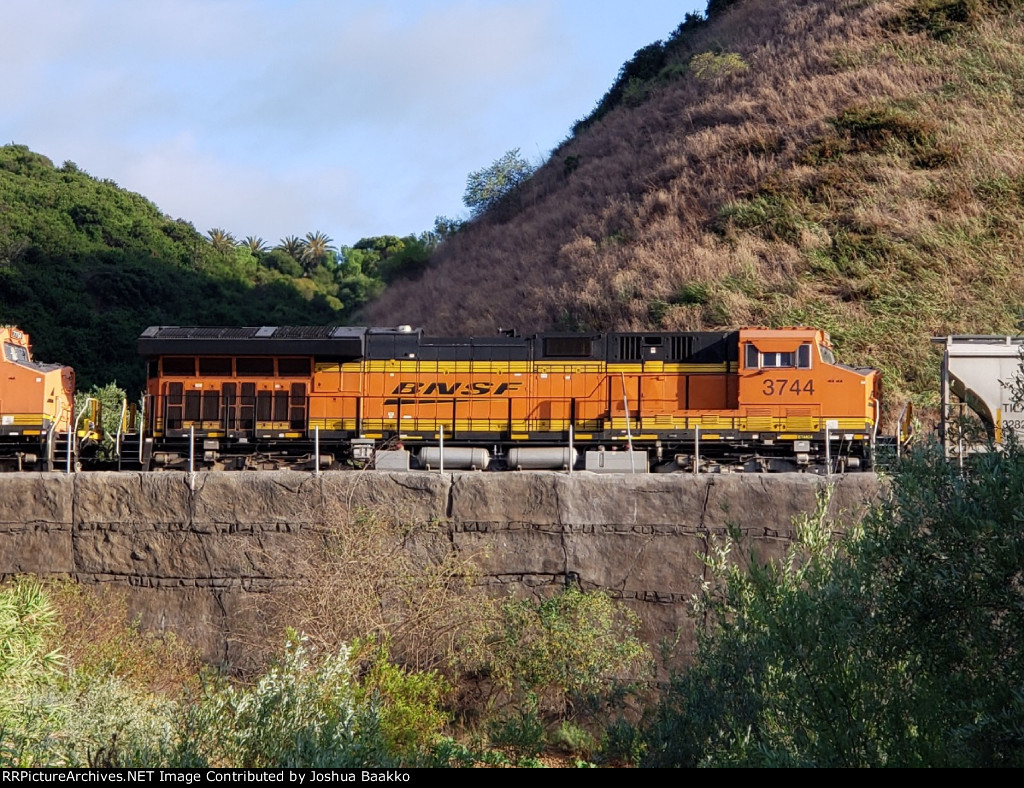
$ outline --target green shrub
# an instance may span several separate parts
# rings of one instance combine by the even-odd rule
[[[535,699],[539,713],[570,717],[576,711],[610,702],[621,685],[630,685],[649,676],[650,658],[646,647],[636,636],[639,622],[636,616],[602,592],[585,593],[573,586],[544,601],[510,601],[503,604],[500,630],[491,648],[490,674],[512,704],[521,706],[528,698]]]
[[[172,754],[173,765],[202,765],[239,768],[397,766],[400,760],[386,748],[376,702],[359,704],[356,695],[356,682],[348,648],[342,648],[335,654],[312,655],[301,638],[293,633],[287,642],[283,656],[250,689],[226,683],[212,690],[199,702],[186,706],[179,727],[180,740]]]
[[[544,751],[547,745],[546,728],[538,712],[536,696],[529,696],[520,708],[501,715],[488,722],[488,736],[490,745],[506,752],[518,763],[535,759]]]
[[[633,108],[640,106],[649,96],[652,84],[639,78],[633,77],[624,86],[622,92],[622,102],[625,106]]]
[[[716,81],[732,75],[742,73],[749,70],[749,66],[738,53],[728,52],[720,53],[706,52],[694,56],[689,62],[689,69],[696,79],[703,81]]]
[[[394,663],[387,643],[379,644],[372,640],[353,643],[354,659],[361,665],[360,679],[353,696],[358,703],[375,707],[379,716],[381,736],[388,750],[401,756],[404,760],[414,759],[418,753],[428,752],[442,741],[441,731],[450,719],[441,705],[452,688],[436,671],[410,671]]]
[[[874,104],[847,109],[833,122],[836,128],[847,135],[854,151],[885,152],[899,152],[902,146],[918,152],[935,147],[937,128],[934,123],[907,110],[884,104]]]
[[[608,726],[600,748],[599,759],[602,763],[619,764],[630,766],[635,766],[639,764],[647,748],[643,730],[638,726],[623,719],[618,719]]]
[[[120,748],[132,751],[158,746],[166,734],[173,703],[161,697],[148,694],[108,672],[80,672],[74,662],[52,646],[55,638],[67,632],[49,590],[31,578],[21,578],[0,593],[0,767],[50,766],[79,767],[90,765],[117,740]]]
[[[809,223],[795,200],[790,196],[771,194],[760,194],[749,199],[727,203],[720,211],[714,227],[720,232],[727,235],[731,230],[756,230],[765,240],[778,241],[795,245],[799,243],[802,231]]]
[[[56,612],[39,582],[31,578],[20,578],[0,591],[0,703],[13,698],[21,687],[49,681],[63,662],[58,650],[47,650],[47,637],[57,626]]]
[[[961,31],[974,27],[986,18],[1008,13],[1024,7],[1022,0],[917,0],[902,14],[889,23],[891,29],[900,29],[913,33],[925,33],[939,40],[949,39]]]
[[[589,759],[597,749],[597,742],[594,736],[587,730],[581,726],[571,721],[563,721],[555,729],[550,737],[550,743],[564,753],[575,755],[583,759]]]
[[[1024,450],[1013,445],[974,459],[966,473],[946,461],[937,447],[928,447],[904,462],[892,482],[891,498],[837,542],[822,509],[799,525],[800,542],[783,561],[760,564],[734,540],[718,546],[709,562],[713,578],[701,599],[699,652],[694,668],[674,678],[649,729],[646,763],[651,765],[920,766],[1019,766],[1024,764],[1024,595],[1021,584],[1024,549]]]
[[[690,281],[681,286],[677,291],[674,302],[680,304],[688,304],[701,305],[706,304],[710,301],[712,294],[712,287],[710,283],[701,281]]]

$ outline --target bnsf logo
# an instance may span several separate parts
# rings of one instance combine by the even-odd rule
[[[392,395],[424,395],[468,396],[497,395],[516,392],[523,386],[523,382],[504,382],[497,384],[492,382],[482,381],[470,383],[457,381],[452,383],[438,382],[427,383],[419,382],[400,382],[393,391]]]

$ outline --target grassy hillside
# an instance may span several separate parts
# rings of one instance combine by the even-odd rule
[[[939,362],[927,338],[951,332],[1014,332],[1024,309],[1024,140],[1018,123],[1024,106],[1024,3],[1020,0],[793,0],[781,6],[773,0],[715,1],[708,21],[688,20],[648,68],[640,68],[594,113],[513,198],[445,243],[419,282],[394,284],[367,314],[371,322],[422,324],[432,331],[490,333],[500,326],[524,329],[697,329],[762,324],[810,324],[830,330],[843,360],[881,367],[893,401],[908,396],[934,402]]]

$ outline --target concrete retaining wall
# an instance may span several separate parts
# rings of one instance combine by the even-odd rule
[[[426,554],[456,551],[474,558],[486,583],[501,592],[542,595],[573,579],[585,589],[605,588],[640,614],[646,639],[653,644],[679,630],[685,647],[693,643],[687,605],[699,585],[709,536],[722,535],[731,524],[739,527],[765,556],[782,554],[794,535],[793,518],[816,509],[816,495],[826,481],[813,475],[614,475],[546,473],[507,473],[339,472],[333,473],[265,472],[257,473],[199,473],[192,482],[181,473],[0,474],[0,578],[22,573],[70,576],[85,584],[111,583],[128,589],[131,609],[142,617],[143,626],[172,629],[200,647],[209,659],[233,661],[239,657],[237,638],[251,622],[253,594],[285,594],[298,578],[304,539],[321,522],[325,511],[375,510],[420,527],[429,544],[418,544]],[[880,495],[880,481],[872,474],[837,476],[829,513],[839,521],[858,514]]]

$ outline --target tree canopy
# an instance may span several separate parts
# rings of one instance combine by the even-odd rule
[[[467,185],[463,200],[464,204],[470,209],[473,217],[478,217],[495,207],[516,190],[533,174],[536,168],[520,155],[520,149],[516,148],[507,152],[493,162],[490,166],[471,173],[468,177]]]

